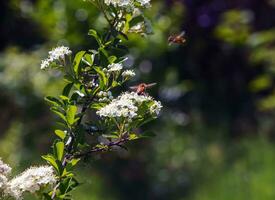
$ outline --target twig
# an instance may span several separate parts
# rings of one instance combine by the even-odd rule
[[[100,152],[108,151],[111,147],[118,146],[127,150],[128,149],[123,146],[123,144],[128,141],[130,140],[127,137],[126,139],[122,139],[115,142],[111,142],[108,144],[102,147],[94,147],[91,149],[85,152],[79,153],[72,156],[74,158],[80,158],[88,155],[88,154]]]

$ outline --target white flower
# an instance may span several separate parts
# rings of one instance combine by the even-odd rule
[[[117,97],[122,100],[130,100],[134,102],[139,105],[144,102],[149,101],[153,101],[153,98],[151,96],[145,95],[139,95],[135,92],[127,92],[123,93],[121,96]]]
[[[0,191],[5,189],[6,185],[7,185],[8,179],[5,175],[0,174]]]
[[[150,0],[104,0],[104,3],[109,6],[109,5],[113,5],[113,6],[121,8],[125,8],[127,11],[132,12],[134,11],[135,7],[135,3],[139,3],[142,7],[146,7],[146,8],[150,7]]]
[[[151,108],[147,111],[154,115],[159,113],[161,106],[160,102],[156,102],[152,97],[145,95],[138,95],[137,93],[133,92],[126,92],[114,99],[107,105],[97,111],[97,113],[100,117],[115,118],[121,118],[126,119],[129,121],[127,122],[132,121],[132,119],[136,117],[139,109],[142,104],[142,103],[146,102],[151,103],[149,102],[153,102],[152,112],[151,113]]]
[[[6,175],[10,174],[11,170],[11,167],[7,164],[4,163],[1,159],[0,157],[0,174],[3,175],[8,176]]]
[[[150,107],[150,113],[152,114],[159,115],[160,112],[162,107],[163,107],[160,101],[154,101],[153,105]]]
[[[135,76],[135,72],[132,70],[126,70],[122,73],[122,77],[129,78],[130,78]]]
[[[146,7],[150,7],[150,0],[135,0],[138,2],[143,6]]]
[[[8,180],[7,176],[9,175],[11,171],[11,167],[3,162],[0,157],[0,191],[4,191],[6,188]]]
[[[56,60],[63,59],[65,58],[65,55],[71,55],[72,53],[72,52],[69,48],[64,46],[59,46],[61,47],[57,47],[50,51],[49,54],[49,60],[54,60],[52,61]]]
[[[60,60],[60,59],[64,60],[66,55],[71,55],[72,53],[72,52],[68,47],[60,46],[61,47],[57,47],[51,50],[48,54],[49,54],[47,59],[42,60],[41,65],[40,64],[41,69],[45,69],[49,67],[52,63]]]
[[[123,68],[122,64],[120,63],[115,63],[108,65],[107,69],[108,67],[108,72],[118,72],[122,70]]]
[[[41,69],[45,69],[49,67],[50,66],[50,62],[49,59],[44,59],[43,61],[42,59],[41,65]]]
[[[144,31],[144,22],[139,22],[141,23],[138,23],[130,28],[128,31],[128,32],[133,33],[143,33]]]
[[[141,3],[140,4],[141,6],[148,7],[150,6],[150,0],[135,0],[137,1],[131,0],[104,0],[105,4],[107,5],[111,5],[111,4],[118,7],[129,7],[129,6],[133,7],[135,2]]]
[[[99,102],[107,102],[113,99],[112,92],[110,91],[106,92],[104,91],[100,91],[100,93],[99,91],[97,95],[99,98]]]
[[[22,173],[18,176],[14,178],[7,183],[7,187],[5,191],[5,193],[13,197],[18,200],[20,200],[23,198],[22,196],[24,192],[28,192],[33,193],[41,189],[41,187],[49,185],[53,185],[56,181],[53,168],[50,166],[41,166],[39,167],[32,167],[28,169]]]
[[[133,2],[132,0],[106,0],[104,1],[106,5],[111,5],[111,4],[118,7],[125,7],[132,6]]]
[[[131,100],[124,100],[114,99],[111,103],[102,108],[98,111],[97,112],[98,115],[102,117],[117,118],[123,117],[124,118],[133,118],[138,114],[136,113],[138,109]]]

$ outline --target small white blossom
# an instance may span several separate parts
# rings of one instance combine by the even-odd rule
[[[117,118],[123,117],[124,118],[133,118],[138,115],[137,114],[138,109],[133,103],[131,100],[126,100],[114,99],[111,103],[102,108],[98,111],[97,112],[98,115],[102,117]]]
[[[133,1],[131,0],[104,0],[105,4],[108,5],[112,5],[117,7],[121,7],[125,8],[133,6]]]
[[[0,157],[0,174],[3,175],[8,176],[6,175],[10,174],[11,170],[11,167],[7,164],[4,163],[1,159]]]
[[[122,73],[122,77],[129,78],[130,78],[135,76],[135,72],[132,70],[126,70]]]
[[[1,159],[0,157],[0,191],[4,191],[5,190],[7,186],[8,178],[7,176],[9,175],[11,171],[11,167],[7,164],[4,163]]]
[[[98,101],[101,102],[111,102],[109,101],[113,99],[113,97],[111,91],[106,92],[102,91],[101,91],[96,95],[99,97]]]
[[[42,60],[41,65],[40,64],[41,69],[45,69],[49,67],[52,63],[60,60],[60,59],[64,60],[66,55],[71,55],[72,53],[72,52],[68,47],[60,46],[61,47],[57,47],[51,50],[48,54],[49,54],[47,59]]]
[[[18,176],[14,178],[7,183],[7,187],[5,191],[5,193],[13,197],[18,200],[20,200],[23,198],[22,196],[24,192],[27,192],[34,193],[39,190],[43,187],[49,185],[53,185],[56,181],[53,168],[50,166],[41,166],[39,167],[32,167],[28,169],[22,173]]]
[[[118,72],[122,70],[123,68],[122,64],[120,63],[115,63],[108,65],[107,69],[108,67],[108,72]]]
[[[133,33],[143,33],[144,31],[145,26],[144,28],[144,22],[139,22],[141,23],[138,23],[130,28],[128,31],[128,32]]]
[[[140,104],[147,101],[153,101],[153,98],[151,96],[145,95],[139,95],[135,92],[127,92],[123,93],[121,96],[117,97],[122,100],[129,100],[133,101],[138,104]]]
[[[44,59],[43,61],[42,59],[41,65],[41,69],[45,69],[49,67],[50,66],[50,62],[49,59]]]
[[[116,7],[125,8],[132,11],[135,7],[135,4],[136,2],[140,4],[141,6],[146,7],[150,7],[150,0],[104,0],[104,3],[107,5],[112,5]]]
[[[146,7],[150,7],[150,0],[135,0],[143,6]]]
[[[154,101],[153,105],[150,107],[150,113],[152,114],[159,115],[160,112],[162,107],[163,107],[160,101]]]
[[[0,191],[4,190],[7,184],[8,180],[8,178],[4,175],[0,174]]]
[[[69,48],[64,46],[59,46],[61,47],[57,47],[50,51],[49,54],[49,60],[54,60],[52,61],[56,60],[63,59],[65,58],[65,55],[71,55],[72,53],[72,52]]]

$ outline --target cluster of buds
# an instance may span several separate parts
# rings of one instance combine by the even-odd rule
[[[101,102],[109,102],[113,99],[112,92],[110,91],[106,92],[104,91],[100,91],[97,95],[98,99],[99,97],[98,101]]]

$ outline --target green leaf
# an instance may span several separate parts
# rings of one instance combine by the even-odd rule
[[[135,140],[140,138],[137,134],[133,133],[132,133],[130,134],[129,135],[129,140]]]
[[[88,33],[88,35],[93,36],[96,40],[98,42],[99,46],[102,46],[102,42],[97,32],[95,31],[97,30],[91,29],[90,29]]]
[[[60,130],[55,130],[55,134],[60,138],[63,140],[65,139],[66,135],[66,133],[64,131]]]
[[[92,66],[94,62],[94,59],[95,55],[93,54],[88,54],[86,53],[82,59],[82,61],[86,63],[88,66]]]
[[[144,17],[141,15],[138,16],[133,18],[129,23],[130,28],[138,24],[139,23],[140,23],[144,21]]]
[[[73,125],[75,121],[75,117],[77,110],[77,106],[73,105],[69,105],[67,110],[66,117],[67,121],[69,125]]]
[[[51,195],[48,193],[43,193],[43,196],[45,200],[52,200]]]
[[[63,102],[68,103],[70,99],[66,96],[62,95],[58,96],[61,97],[59,98],[63,100]]]
[[[67,164],[66,169],[67,172],[71,171],[76,164],[81,160],[79,159],[74,159],[70,160]]]
[[[142,137],[146,137],[144,138],[150,137],[154,137],[157,135],[153,132],[151,131],[147,131],[143,133],[142,132]]]
[[[44,98],[45,100],[46,101],[52,104],[53,105],[59,107],[57,106],[62,106],[63,105],[61,101],[55,97],[51,96],[48,96]]]
[[[79,159],[73,159],[69,162],[73,165],[71,166],[74,166],[81,160]]]
[[[106,103],[93,103],[91,106],[91,108],[98,110],[106,105]]]
[[[86,52],[87,51],[81,51],[77,53],[74,59],[73,65],[74,67],[74,71],[77,77],[78,77],[79,71],[80,71],[79,66],[82,58]]]
[[[71,90],[74,84],[75,83],[68,83],[64,88],[62,94],[64,96],[68,97]]]
[[[119,85],[120,84],[116,81],[114,81],[113,80],[112,85],[113,88]]]
[[[108,81],[108,79],[106,75],[102,70],[100,67],[94,67],[94,70],[98,73],[100,81],[100,88],[103,89],[106,87],[107,87]]]
[[[117,57],[115,56],[110,56],[108,59],[111,65],[113,63],[117,60]]]
[[[54,147],[57,158],[59,161],[63,161],[62,160],[64,153],[64,142],[58,141],[60,142],[56,142]]]
[[[67,121],[66,118],[63,113],[58,110],[58,109],[54,107],[50,109],[50,110],[60,117],[62,120],[66,122]]]
[[[54,156],[50,154],[47,155],[45,155],[41,157],[45,160],[56,169],[57,173],[59,170],[59,169],[58,165]]]

